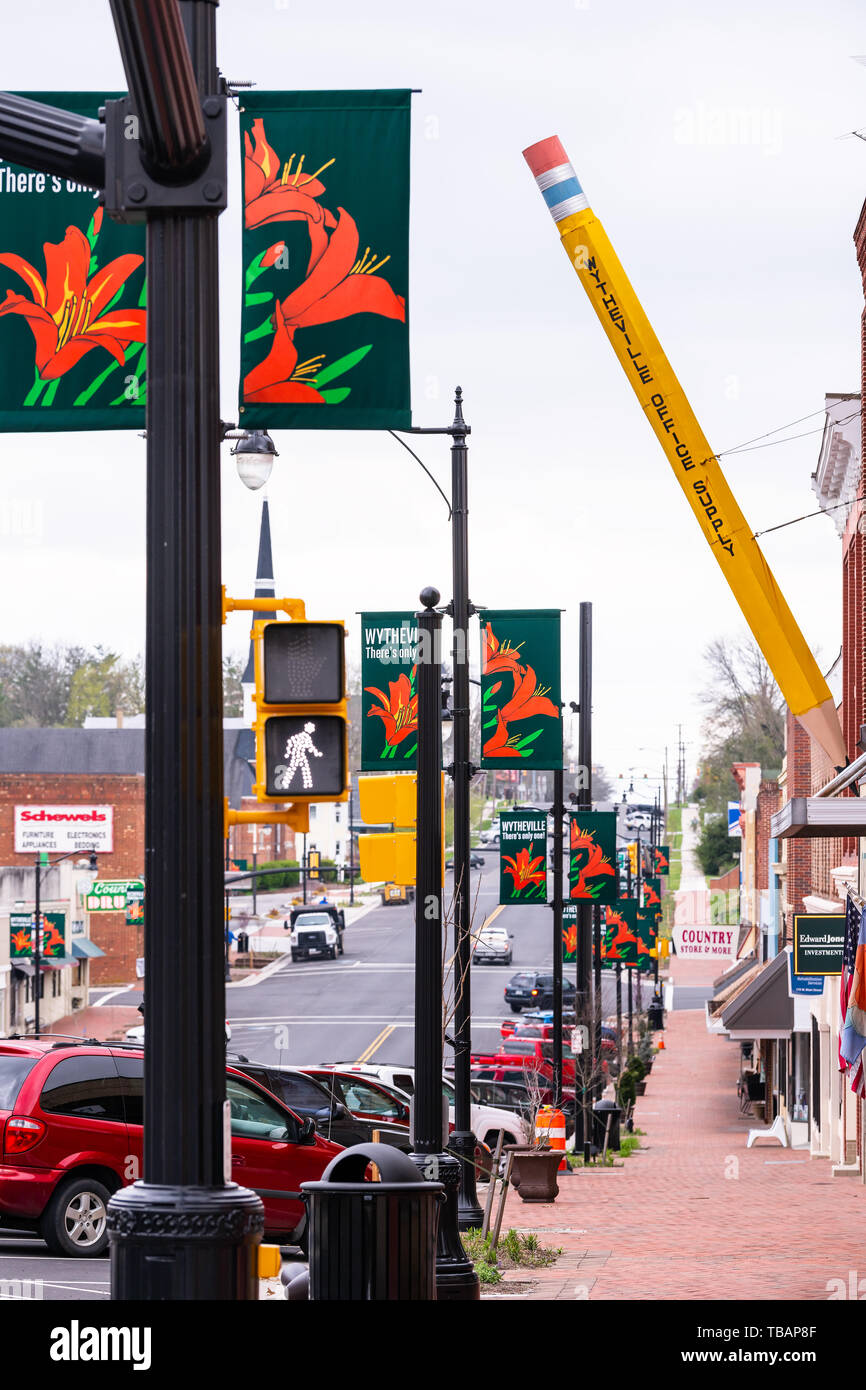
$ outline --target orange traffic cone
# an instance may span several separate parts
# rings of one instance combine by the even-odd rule
[[[658,1046],[658,1050],[665,1050],[665,1042],[663,1036],[659,1041]]]

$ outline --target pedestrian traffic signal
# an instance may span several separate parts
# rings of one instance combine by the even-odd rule
[[[348,793],[347,711],[345,690],[344,623],[293,620],[258,620],[253,625],[256,719],[253,726],[256,734],[256,783],[253,791],[260,801],[305,802],[346,800]]]

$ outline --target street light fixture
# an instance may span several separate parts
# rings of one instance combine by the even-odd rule
[[[271,474],[274,458],[279,456],[273,441],[266,430],[252,430],[248,431],[227,431],[225,437],[238,439],[231,452],[236,462],[238,474],[245,486],[251,490],[257,490],[266,484]]]

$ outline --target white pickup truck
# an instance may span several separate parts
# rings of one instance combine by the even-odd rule
[[[343,953],[342,941],[330,913],[311,909],[295,916],[291,925],[290,944],[291,958],[293,962],[313,956],[324,956],[333,960],[339,954]]]

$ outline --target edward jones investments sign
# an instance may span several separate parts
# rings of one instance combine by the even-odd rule
[[[15,853],[61,853],[78,850],[101,853],[113,851],[113,807],[109,805],[84,804],[75,805],[27,805],[14,807]]]
[[[673,928],[673,937],[676,954],[681,957],[709,957],[730,958],[735,955],[739,927],[720,925],[684,925],[676,924]]]

